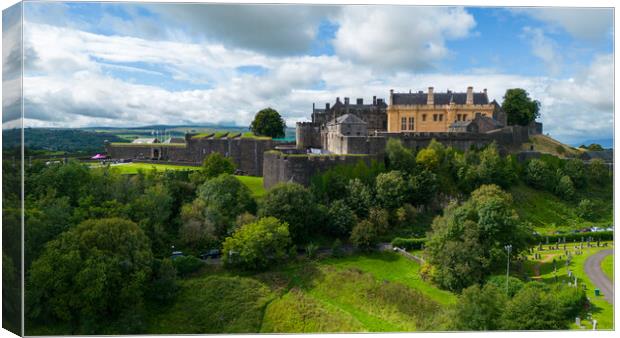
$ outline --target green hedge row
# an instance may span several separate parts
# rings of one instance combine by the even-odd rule
[[[538,243],[546,244],[548,238],[548,243],[551,244],[557,243],[559,238],[562,241],[566,240],[567,243],[578,242],[582,240],[587,241],[588,238],[592,238],[594,242],[598,240],[603,241],[609,241],[614,239],[613,231],[602,231],[600,232],[574,233],[551,235],[533,235],[530,239],[530,244],[535,245],[540,244]],[[392,240],[391,245],[394,247],[398,247],[407,250],[418,250],[423,248],[423,246],[427,239],[425,238],[403,238],[397,237]]]
[[[589,237],[594,241],[600,240],[605,241],[613,240],[613,231],[602,231],[600,232],[572,233],[565,234],[547,235],[536,235],[532,236],[531,240],[531,244],[540,244],[538,243],[546,244],[548,239],[549,244],[557,243],[559,238],[562,242],[564,239],[568,242],[579,242],[583,239],[585,242]]]
[[[425,242],[426,242],[426,238],[401,238],[397,237],[392,240],[391,244],[393,247],[397,247],[402,248],[406,250],[415,250],[422,249]]]

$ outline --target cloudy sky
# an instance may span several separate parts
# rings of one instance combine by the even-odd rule
[[[339,96],[371,100],[373,95],[387,99],[391,87],[396,91],[423,90],[433,85],[436,91],[463,91],[471,84],[477,92],[487,88],[491,98],[501,102],[506,88],[522,87],[542,104],[541,113],[546,132],[563,141],[574,144],[586,140],[611,138],[613,133],[613,13],[611,9],[370,6],[158,4],[138,3],[29,3],[24,6],[24,94],[26,125],[72,127],[95,126],[136,126],[154,124],[191,124],[214,123],[247,126],[257,110],[269,106],[277,109],[290,125],[309,118],[313,101],[322,106]],[[6,70],[11,55],[2,53]]]

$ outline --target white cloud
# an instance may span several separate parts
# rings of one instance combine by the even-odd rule
[[[547,7],[545,8],[531,8],[515,9],[515,12],[524,13],[534,18],[547,23],[555,27],[561,28],[576,38],[593,41],[599,41],[612,35],[613,19],[613,9],[609,8],[581,8],[559,7]]]
[[[303,53],[307,51],[311,43],[315,38],[320,21],[327,16],[339,11],[339,6],[305,6],[265,4],[261,5],[243,4],[185,4],[181,7],[176,4],[151,4],[146,6],[162,18],[179,26],[187,28],[188,32],[194,36],[201,36],[212,42],[216,40],[229,47],[250,49],[271,55],[286,55]]]
[[[446,40],[465,38],[476,25],[474,18],[462,8],[430,7],[415,7],[393,6],[386,7],[368,6],[346,6],[337,20],[340,25],[339,29],[334,40],[334,47],[337,54],[342,57],[360,63],[379,68],[418,70],[431,68],[434,62],[449,55],[449,51],[445,45]]]
[[[560,72],[562,64],[562,57],[557,50],[557,44],[552,39],[548,38],[540,28],[524,27],[523,30],[525,39],[529,40],[532,49],[532,53],[537,57],[543,61],[549,74],[553,76],[558,75]]]
[[[408,70],[379,71],[340,56],[269,56],[215,44],[199,44],[145,40],[137,38],[98,35],[65,28],[27,24],[26,43],[36,57],[24,81],[27,125],[74,127],[100,125],[117,126],[134,126],[152,124],[223,123],[247,126],[258,109],[270,106],[281,112],[289,124],[309,118],[313,101],[320,107],[338,97],[364,98],[368,103],[374,95],[386,99],[391,87],[397,91],[423,90],[432,85],[438,91],[449,89],[462,92],[470,84],[478,91],[488,87],[490,97],[500,101],[507,88],[522,87],[542,103],[542,118],[547,133],[566,141],[582,139],[591,135],[610,135],[613,116],[613,61],[610,55],[601,56],[573,79],[557,79],[546,76],[530,77],[492,72],[460,74],[417,74]],[[213,83],[213,89],[173,91],[158,86],[133,83],[107,75],[101,62],[131,63],[140,61],[158,65],[168,70],[178,78]],[[236,67],[255,64],[268,70],[264,74],[256,75],[238,73]]]

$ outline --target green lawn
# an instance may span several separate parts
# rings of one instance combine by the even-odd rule
[[[173,170],[197,170],[201,168],[197,166],[185,166],[177,165],[159,164],[141,163],[132,163],[122,164],[111,166],[118,170],[123,174],[137,174],[139,170],[147,171],[154,170],[158,171]]]
[[[152,170],[162,171],[169,170],[198,170],[201,168],[197,166],[187,166],[163,164],[139,163],[135,162],[133,163],[122,164],[113,166],[111,167],[123,174],[137,174],[139,170],[147,171]],[[249,188],[254,198],[259,198],[265,195],[266,191],[263,185],[263,178],[254,176],[236,176],[241,182]]]
[[[609,279],[613,282],[614,278],[613,270],[614,266],[613,255],[610,255],[605,257],[601,263],[601,266],[602,270]]]
[[[252,197],[259,198],[266,194],[266,190],[263,185],[263,177],[249,176],[236,176],[241,182],[249,188],[252,193]]]
[[[599,329],[613,329],[613,306],[606,301],[603,297],[594,295],[594,286],[585,273],[584,266],[586,259],[591,255],[601,250],[609,249],[611,247],[600,247],[598,248],[583,248],[583,255],[573,255],[569,268],[577,278],[579,286],[585,284],[587,295],[593,305],[592,314],[592,318],[597,320]],[[568,282],[566,262],[563,250],[546,250],[541,252],[542,258],[537,264],[532,259],[532,255],[529,256],[530,260],[526,264],[526,268],[533,279],[548,283],[556,283],[554,275],[552,262],[555,257],[557,269],[558,282],[563,283]],[[586,326],[586,329],[592,329],[592,324],[587,320],[582,320],[582,325]],[[535,276],[533,267],[535,264],[540,272],[540,276]],[[573,250],[574,243],[567,243],[567,249]],[[577,329],[573,321],[571,329]],[[563,256],[561,260],[559,256]]]

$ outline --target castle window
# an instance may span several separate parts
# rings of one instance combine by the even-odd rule
[[[475,117],[479,117],[483,114],[481,112],[475,112]]]
[[[465,121],[467,120],[467,114],[463,114],[462,116],[462,120]]]
[[[422,116],[422,121],[426,121],[426,116],[428,115],[424,114]]]
[[[409,130],[414,130],[414,117],[409,117]]]
[[[461,121],[462,115],[461,114],[457,114],[457,121]]]
[[[401,130],[405,130],[407,129],[406,126],[407,128],[406,123],[406,117],[402,117],[401,120]]]
[[[443,114],[439,114],[439,121],[443,121]]]
[[[438,114],[433,114],[433,121],[436,121],[434,122],[438,121]]]

